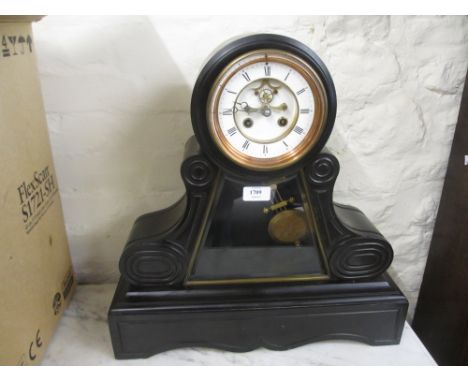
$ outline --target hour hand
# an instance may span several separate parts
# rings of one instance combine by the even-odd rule
[[[286,103],[281,103],[281,104],[276,106],[270,105],[270,109],[275,110],[283,111],[287,110],[288,107]]]

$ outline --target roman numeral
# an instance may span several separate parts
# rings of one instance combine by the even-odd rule
[[[306,108],[304,109],[300,109],[300,113],[302,114],[306,114],[310,113],[310,109]]]
[[[237,131],[236,127],[232,127],[228,129],[227,132],[230,135],[228,136],[232,136],[236,134],[237,132]]]
[[[231,109],[225,109],[222,113],[222,115],[231,115],[233,114],[233,110]]]
[[[227,89],[225,89],[227,92],[235,95],[237,94],[237,92]]]
[[[284,80],[285,82],[287,80],[291,72],[290,70],[285,77]]]
[[[263,154],[266,155],[268,154],[268,147],[265,145],[263,145]]]
[[[267,62],[264,67],[265,74],[266,76],[270,76],[271,74],[271,69],[270,64],[269,66]]]
[[[298,95],[299,95],[305,92],[306,90],[306,88],[302,88],[304,89],[301,89],[295,93]]]
[[[304,131],[301,127],[297,126],[292,130],[295,132],[300,135],[301,135],[305,132]]]
[[[248,149],[248,148],[250,144],[251,143],[247,140],[246,139],[243,145],[242,144],[242,149],[243,151]]]
[[[251,79],[250,78],[250,77],[247,72],[243,71],[242,74],[242,75],[245,79],[248,83]]]

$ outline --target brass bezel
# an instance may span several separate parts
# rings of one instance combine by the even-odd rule
[[[277,170],[290,166],[298,161],[311,150],[320,137],[325,127],[328,105],[325,89],[322,81],[314,69],[302,59],[288,52],[275,49],[261,49],[252,51],[238,57],[226,66],[213,83],[208,99],[207,108],[207,115],[209,132],[214,142],[221,152],[235,163],[245,168],[255,170],[264,171]],[[314,98],[315,112],[311,127],[302,142],[293,149],[282,155],[272,158],[255,158],[240,152],[231,145],[222,132],[219,122],[219,113],[218,106],[221,93],[232,76],[247,66],[259,62],[266,62],[266,57],[269,62],[278,62],[290,66],[303,76],[311,88]],[[226,77],[226,73],[235,65],[250,56],[256,57],[240,65]]]

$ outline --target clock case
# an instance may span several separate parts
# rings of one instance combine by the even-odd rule
[[[339,172],[339,163],[336,157],[323,148],[333,126],[336,108],[336,98],[332,80],[325,66],[311,50],[295,40],[275,35],[255,35],[232,42],[217,52],[203,69],[194,88],[191,113],[195,136],[188,140],[180,172],[186,188],[185,196],[169,208],[143,215],[135,221],[120,260],[121,277],[109,311],[109,323],[115,358],[141,358],[179,347],[196,346],[211,347],[233,351],[249,351],[261,346],[276,350],[284,350],[310,342],[326,339],[353,339],[373,345],[399,344],[407,310],[408,302],[386,271],[394,256],[389,243],[362,212],[356,208],[333,203],[333,187]],[[211,83],[226,64],[239,55],[254,49],[282,49],[298,55],[312,66],[320,76],[327,91],[329,110],[326,128],[316,146],[299,161],[290,167],[272,172],[258,171],[243,168],[230,161],[219,152],[208,134],[205,109]],[[257,202],[242,203],[243,186],[273,185],[287,189],[300,200],[299,206],[305,213],[311,239],[309,245],[285,245],[268,240],[264,227],[265,217],[260,213],[253,213]],[[244,227],[244,235],[235,235],[236,228]]]

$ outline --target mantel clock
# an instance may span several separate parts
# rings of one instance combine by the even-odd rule
[[[301,42],[279,35],[261,34],[242,38],[226,44],[213,55],[202,70],[193,89],[191,111],[194,136],[187,141],[180,172],[187,192],[172,207],[140,216],[135,222],[120,260],[121,278],[108,315],[116,358],[144,357],[173,348],[188,346],[208,346],[234,351],[249,351],[260,346],[280,350],[319,340],[333,338],[355,339],[374,345],[399,343],[407,308],[407,300],[385,271],[392,262],[393,252],[389,243],[359,209],[332,202],[333,187],[339,171],[339,161],[324,146],[334,125],[337,104],[334,86],[330,73],[317,55]]]

